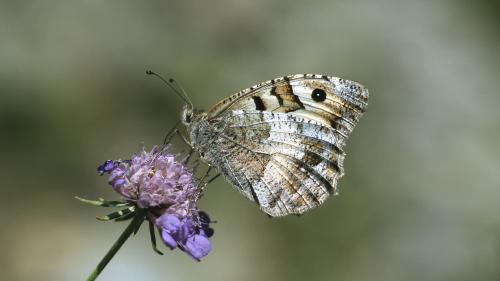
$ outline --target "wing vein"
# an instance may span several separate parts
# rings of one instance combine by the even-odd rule
[[[268,183],[263,180],[262,176],[259,175],[260,180],[263,182],[267,189],[273,197],[274,198],[278,198],[277,200],[277,204],[282,203],[285,208],[287,213],[290,213],[290,211],[287,206],[287,205],[282,202],[281,202],[280,198],[276,197],[276,195],[273,191],[268,184]],[[261,154],[268,155],[270,154],[254,151],[236,142],[225,135],[224,134],[220,134],[220,136],[229,141],[232,142],[237,145],[244,149],[245,149],[254,154]],[[257,157],[257,160],[261,163],[262,167],[263,167],[267,166],[265,165],[261,162],[260,158]],[[252,184],[250,182],[250,188],[254,189],[253,188]],[[279,209],[283,210],[280,206]]]
[[[331,160],[323,155],[309,149],[303,148],[298,145],[280,140],[273,139],[269,139],[269,141],[273,142],[287,145],[299,150],[303,152],[310,152],[331,164],[333,166],[334,166],[336,171],[341,172],[341,168],[339,166],[338,159],[336,162]],[[313,146],[324,151],[335,153],[337,155],[335,152],[328,150],[318,146],[312,145]]]
[[[300,124],[315,125],[321,127],[323,126],[321,126],[313,123],[294,121],[296,120],[274,120],[272,121],[265,121],[259,122],[243,125],[238,125],[228,126],[231,128],[246,128],[264,124],[275,123],[293,123]],[[344,138],[349,138],[345,134],[334,128],[330,128]]]
[[[302,161],[298,159],[281,153],[276,153],[283,157],[288,159],[292,158],[288,162],[294,165],[299,169],[301,167],[307,170],[307,173],[305,174],[319,186],[325,186],[325,188],[329,193],[333,191],[334,191],[334,187],[321,175],[305,163]],[[316,178],[311,177],[310,174],[315,176]],[[292,161],[295,160],[297,161]]]
[[[321,175],[316,171],[310,167],[304,162],[299,159],[277,152],[272,154],[256,151],[248,148],[234,141],[221,133],[222,137],[251,152],[255,154],[275,155],[279,155],[283,157],[293,164],[299,169],[302,167],[310,172],[304,174],[313,181],[319,186],[325,186],[325,189],[330,192],[334,190],[333,186]],[[272,195],[276,196],[269,187],[266,182],[262,180],[262,176],[260,178],[264,183]],[[286,204],[284,204],[286,211],[290,212]],[[308,173],[312,173],[315,177],[313,177]],[[300,162],[300,166],[296,164]]]

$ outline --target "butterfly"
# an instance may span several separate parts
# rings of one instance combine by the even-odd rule
[[[274,79],[260,83],[223,99],[206,112],[194,108],[190,102],[183,108],[181,119],[187,130],[189,136],[187,141],[191,146],[209,166],[213,167],[230,183],[246,197],[257,204],[261,210],[273,217],[285,216],[291,214],[298,215],[323,203],[329,195],[337,193],[337,182],[343,175],[344,147],[349,136],[367,107],[369,94],[367,89],[359,83],[339,78],[313,74],[298,74]]]

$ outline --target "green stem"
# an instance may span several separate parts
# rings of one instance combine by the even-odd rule
[[[110,261],[125,242],[130,236],[142,223],[145,217],[145,211],[138,208],[135,215],[130,223],[124,231],[119,237],[106,254],[93,271],[86,280],[89,281],[94,281]]]

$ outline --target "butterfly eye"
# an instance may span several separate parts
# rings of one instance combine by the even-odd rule
[[[190,123],[191,121],[191,114],[187,113],[184,117],[185,122]]]
[[[187,124],[191,123],[193,115],[193,110],[191,108],[185,107],[182,112],[182,115],[181,113],[183,123]]]
[[[316,88],[318,89],[314,89],[311,95],[312,99],[317,102],[321,102],[325,100],[326,98],[326,92],[324,90],[320,89]]]

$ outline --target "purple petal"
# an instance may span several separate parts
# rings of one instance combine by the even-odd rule
[[[211,243],[208,238],[202,235],[193,235],[187,239],[184,249],[186,253],[196,260],[198,261],[205,256],[211,251]]]
[[[195,230],[194,225],[191,219],[187,218],[185,219],[184,219],[182,223],[183,223],[181,229],[180,227],[178,231],[175,236],[175,237],[179,242],[184,243],[188,238],[194,234],[195,234]]]
[[[179,219],[175,215],[169,214],[164,214],[156,220],[156,224],[164,230],[165,230],[172,234],[178,232],[179,230],[183,225]]]
[[[108,182],[111,182],[117,179],[118,178],[122,177],[125,173],[125,171],[119,168],[115,168],[110,174],[110,178],[109,176]]]
[[[163,229],[161,235],[162,233],[162,239],[165,245],[169,247],[172,250],[176,248],[177,244],[176,240],[171,236],[167,230]]]
[[[107,172],[109,172],[115,168],[114,162],[111,160],[107,160],[101,165],[97,168],[98,173],[101,175]]]
[[[115,188],[117,188],[125,184],[126,183],[125,179],[121,178],[118,179],[112,183],[112,187]]]
[[[183,185],[186,184],[190,183],[192,179],[191,175],[187,174],[183,174],[179,177],[178,182]]]

